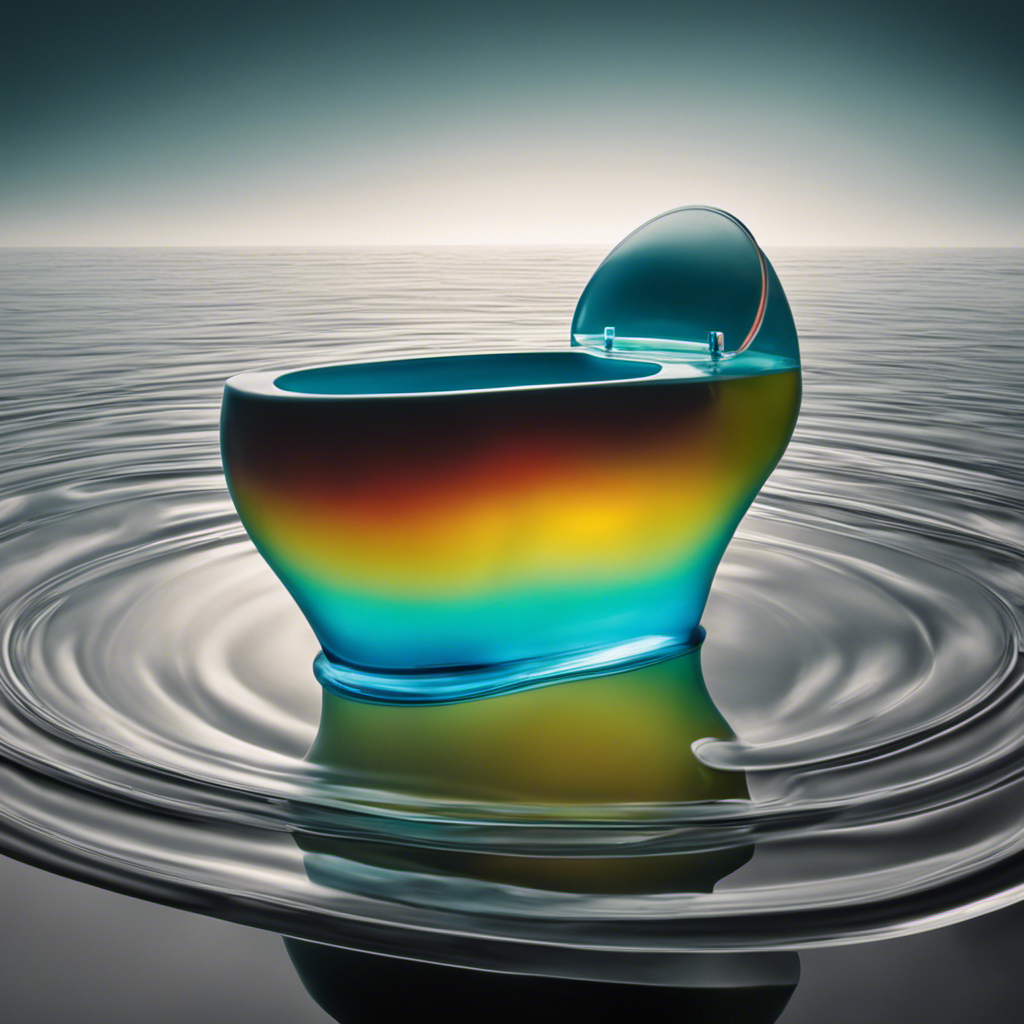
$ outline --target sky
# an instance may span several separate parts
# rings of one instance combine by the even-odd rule
[[[764,245],[1021,245],[1024,241],[1024,4],[1005,0],[964,3],[855,0],[810,3],[629,0],[478,2],[209,2],[55,3],[48,0],[5,0],[0,6],[0,245],[295,245],[613,243],[638,224],[666,209],[689,204],[721,205],[745,221]]]

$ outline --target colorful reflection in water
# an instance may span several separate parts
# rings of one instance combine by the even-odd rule
[[[690,746],[702,737],[732,738],[733,733],[708,696],[701,670],[699,649],[649,666],[479,700],[424,707],[355,701],[325,690],[320,729],[307,760],[374,786],[408,794],[410,814],[422,799],[454,806],[503,805],[514,813],[527,814],[538,805],[571,807],[570,816],[618,818],[636,824],[647,813],[655,821],[659,807],[677,802],[743,800],[749,797],[743,773],[708,768],[695,757]],[[750,859],[752,846],[735,846],[703,853],[644,856],[513,856],[417,846],[414,828],[401,843],[347,842],[336,837],[296,836],[302,850],[318,856],[309,864],[316,877],[329,879],[332,869],[321,857],[340,857],[392,870],[450,875],[544,889],[617,893],[710,891],[715,883]]]

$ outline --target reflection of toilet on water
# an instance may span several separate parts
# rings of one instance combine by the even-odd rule
[[[695,738],[733,735],[703,688],[699,649],[679,658],[637,669],[477,701],[424,707],[363,703],[325,691],[320,729],[308,760],[374,787],[389,786],[392,802],[404,786],[411,806],[447,798],[450,808],[570,806],[578,816],[630,813],[634,824],[648,802],[652,815],[659,804],[747,798],[744,775],[706,768],[689,749]],[[796,953],[692,954],[608,953],[553,946],[511,944],[500,954],[487,942],[476,952],[468,939],[396,928],[392,946],[378,938],[377,955],[286,939],[287,951],[307,990],[328,1013],[347,1024],[411,1018],[455,1024],[587,1021],[597,1024],[635,1020],[771,1024],[782,1013],[800,978]],[[707,892],[751,858],[751,844],[689,853],[591,857],[518,855],[418,844],[415,823],[408,823],[404,838],[349,839],[319,829],[295,833],[309,878],[317,884],[366,896],[432,905],[435,910],[487,914],[493,897],[506,907],[516,904],[516,894],[543,902],[559,893],[607,895]]]
[[[709,698],[701,674],[699,648],[680,657],[637,668],[479,700],[422,707],[360,702],[324,690],[321,724],[308,760],[331,770],[365,792],[386,792],[390,808],[401,807],[404,794],[409,812],[432,805],[456,816],[482,816],[529,817],[530,808],[546,809],[548,819],[566,808],[566,826],[590,818],[610,824],[627,819],[631,827],[658,820],[658,808],[696,801],[747,799],[744,774],[709,769],[694,756],[690,744],[705,737],[729,738],[733,734]],[[307,854],[307,870],[319,881],[330,879],[332,855],[397,871],[414,871],[544,889],[594,893],[710,892],[714,884],[749,860],[753,848],[747,845],[692,853],[622,856],[520,856],[508,846],[495,852],[417,845],[412,824],[397,841],[357,841],[303,831],[294,837]],[[506,843],[515,844],[514,829]]]

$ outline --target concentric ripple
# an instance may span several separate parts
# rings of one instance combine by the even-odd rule
[[[307,938],[467,963],[522,957],[529,948],[668,950],[787,948],[852,940],[937,924],[1024,896],[1024,671],[1019,660],[1024,556],[1024,403],[1011,380],[1024,366],[1019,339],[1024,258],[1013,253],[793,255],[776,260],[801,326],[807,370],[804,409],[793,446],[729,548],[708,604],[704,666],[710,692],[738,737],[695,745],[706,765],[746,773],[752,800],[589,809],[442,805],[354,775],[333,774],[303,760],[317,728],[321,695],[310,668],[317,646],[304,620],[241,530],[222,484],[215,437],[220,382],[232,372],[255,364],[292,365],[397,349],[411,353],[476,345],[560,344],[570,308],[597,255],[583,250],[406,252],[8,253],[4,352],[12,355],[0,423],[0,838],[8,852],[108,886]],[[535,856],[657,855],[755,846],[753,858],[709,892],[601,897],[377,866],[302,847],[304,836]]]

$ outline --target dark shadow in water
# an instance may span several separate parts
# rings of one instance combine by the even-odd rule
[[[285,938],[286,949],[307,991],[326,1012],[343,1024],[377,1024],[410,1019],[441,1024],[511,1024],[582,1021],[592,1024],[671,1021],[689,1024],[770,1024],[780,1017],[799,981],[799,959],[795,953],[720,955],[703,954],[680,957],[680,984],[642,985],[500,973],[436,965],[351,951]]]

